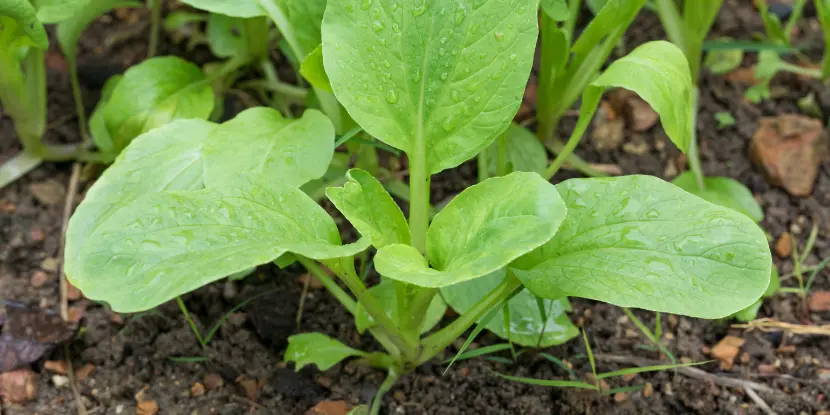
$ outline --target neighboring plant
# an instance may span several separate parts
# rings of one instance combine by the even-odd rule
[[[46,127],[46,73],[44,55],[50,45],[43,25],[67,20],[83,9],[89,0],[43,0],[31,3],[27,0],[0,0],[0,99],[4,112],[12,118],[17,135],[23,147],[23,151],[0,168],[0,188],[22,176],[45,160],[63,161],[75,158],[82,149],[76,145],[48,145],[42,142]]]
[[[537,136],[554,154],[561,154],[564,144],[556,135],[556,129],[561,119],[595,78],[647,0],[611,0],[594,6],[599,10],[582,32],[577,35],[576,26],[580,13],[581,0],[541,0],[541,42],[540,70],[538,76],[536,118],[538,122]],[[574,154],[567,159],[573,166],[589,176],[605,176],[595,171]]]
[[[790,4],[777,3],[772,6],[774,7],[787,9],[786,23],[782,25],[781,18],[776,11],[771,9],[766,0],[757,0],[756,4],[764,24],[765,33],[768,39],[774,43],[788,46],[792,46],[791,39],[796,24],[801,17],[805,4],[806,6],[807,0],[796,0]]]
[[[343,187],[330,187],[325,194],[362,237],[343,246],[335,221],[299,187],[326,174],[332,161],[336,138],[333,122],[312,108],[299,119],[287,119],[271,108],[250,108],[222,125],[200,120],[176,120],[142,134],[132,141],[90,190],[69,223],[65,256],[65,275],[91,299],[107,302],[118,313],[146,310],[219,279],[275,260],[283,266],[295,260],[308,269],[355,318],[358,330],[370,332],[385,351],[363,352],[318,333],[292,335],[285,357],[299,368],[313,363],[324,370],[351,356],[388,372],[370,410],[377,415],[381,399],[399,377],[435,357],[472,326],[501,311],[503,324],[488,326],[496,334],[526,345],[556,344],[576,333],[564,315],[569,295],[621,305],[707,318],[722,318],[753,304],[768,286],[771,259],[764,233],[744,215],[708,202],[659,179],[646,176],[570,180],[554,185],[535,172],[514,172],[482,181],[457,195],[430,219],[430,177],[472,159],[507,131],[519,107],[530,72],[538,34],[536,0],[447,3],[436,0],[351,0],[328,2],[322,28],[322,61],[334,95],[366,133],[407,154],[409,173],[409,221],[378,180],[364,170],[350,169]],[[607,88],[623,86],[636,92],[660,114],[665,130],[682,151],[690,148],[691,78],[682,52],[667,42],[652,42],[638,48],[585,85],[577,128],[545,174],[552,177],[577,145]],[[355,258],[371,246],[377,250],[373,263],[382,280],[369,287],[355,270]],[[433,333],[448,302],[461,316]],[[282,16],[274,1],[260,1],[279,26]],[[261,9],[240,1],[229,10],[259,15]],[[523,164],[519,158],[503,157],[502,174]],[[334,281],[320,264],[334,272],[351,294]],[[224,9],[223,2],[203,0],[201,5]]]
[[[823,35],[824,41],[824,53],[821,71],[821,79],[826,82],[830,80],[830,0],[814,0],[816,11]]]

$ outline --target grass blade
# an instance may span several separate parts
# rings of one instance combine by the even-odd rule
[[[554,356],[544,352],[543,351],[540,355],[558,366],[564,370],[568,372],[571,378],[577,378],[576,373],[569,367],[560,359]]]
[[[591,366],[594,379],[597,379],[597,374],[594,356],[587,336],[587,333],[584,329],[582,330],[583,338],[589,360]]]
[[[509,349],[513,346],[507,343],[500,343],[502,344],[497,344],[480,348],[466,352],[458,354],[452,359],[447,359],[442,363],[464,360],[476,357],[490,354]]]
[[[597,386],[586,383],[577,381],[557,380],[549,380],[512,376],[493,371],[490,372],[504,379],[516,382],[540,386],[563,388],[577,388],[594,390],[598,390]]]
[[[622,376],[634,374],[674,369],[705,364],[712,361],[705,361],[703,362],[697,362],[673,364],[658,365],[641,367],[628,368],[610,372],[602,373],[596,376],[597,379],[604,379],[612,377]]]

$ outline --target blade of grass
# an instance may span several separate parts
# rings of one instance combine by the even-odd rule
[[[587,337],[587,332],[583,329],[582,331],[584,343],[589,360],[592,369],[592,373],[595,380],[597,375],[596,366],[594,356],[591,348],[590,343]],[[598,389],[598,385],[594,385],[597,387]]]
[[[180,296],[176,297],[177,303],[192,331],[200,344],[202,348],[205,348],[206,344],[199,330],[192,319],[183,301]]]
[[[490,372],[506,380],[540,386],[563,388],[577,388],[594,390],[598,390],[597,386],[582,382],[561,380],[547,380],[512,376],[493,371]]]
[[[336,140],[335,144],[335,148],[336,148],[344,144],[353,138],[358,134],[364,130],[359,126],[352,129]]]
[[[803,257],[801,258],[802,266],[813,250],[817,237],[819,228],[818,227],[818,223],[814,223],[812,228],[807,241],[805,247],[803,251]]]
[[[806,49],[806,46],[790,46],[768,42],[758,42],[734,40],[725,41],[723,40],[716,40],[712,41],[704,42],[702,49],[703,51],[722,50],[739,49],[748,52],[773,51],[781,53],[784,52],[792,52],[797,50]]]
[[[642,321],[634,315],[632,311],[626,307],[622,307],[622,309],[629,318],[648,339],[654,343],[671,361],[673,365],[677,363],[676,359],[672,353],[668,350]]]
[[[486,356],[482,358],[489,361],[491,361],[508,365],[515,363],[515,361],[507,358],[496,356]]]
[[[511,349],[511,345],[507,343],[501,343],[494,345],[483,347],[473,350],[456,355],[453,359],[448,359],[441,363],[450,363],[454,361],[459,361],[490,354],[505,350]]]
[[[206,357],[202,356],[172,356],[167,359],[177,363],[195,363],[204,362],[210,360]]]
[[[804,288],[805,294],[809,293],[811,289],[816,277],[820,271],[824,269],[830,262],[830,255],[829,257],[824,258],[820,264],[812,271]]]
[[[484,328],[496,315],[500,308],[498,305],[489,311],[485,316],[476,326],[472,333],[468,337],[456,355],[452,358],[447,367],[442,374],[446,374],[447,372],[463,353],[470,344]]]
[[[208,344],[221,326],[221,325],[225,323],[231,314],[232,314],[246,305],[255,300],[266,295],[268,295],[278,291],[278,289],[273,289],[258,294],[241,302],[234,307],[226,313],[220,317],[220,318],[214,325],[204,338],[204,343]]]
[[[623,376],[633,374],[674,369],[705,364],[712,361],[705,361],[703,362],[697,362],[673,364],[657,365],[652,366],[628,368],[610,372],[602,373],[597,375],[597,379],[604,379],[612,377]]]
[[[612,395],[618,393],[625,393],[637,391],[642,389],[646,386],[644,385],[634,385],[632,386],[622,387],[611,389],[605,392],[601,392],[601,395]]]
[[[558,366],[564,370],[569,373],[569,374],[572,379],[577,377],[575,372],[569,367],[560,359],[554,356],[544,352],[543,351],[540,355]]]

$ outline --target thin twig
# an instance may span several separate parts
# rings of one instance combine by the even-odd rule
[[[300,330],[303,313],[305,302],[307,296],[311,281],[313,277],[311,274],[306,274],[303,290],[300,298],[297,312],[296,317],[296,332]]]
[[[232,395],[229,397],[233,400],[256,407],[260,409],[266,410],[270,409],[268,407],[252,400],[242,396],[236,395]]]
[[[794,334],[821,335],[830,336],[830,325],[803,325],[781,322],[768,318],[753,320],[746,324],[735,324],[730,327],[744,329],[748,331],[755,330],[760,330],[766,332],[788,331]]]
[[[58,254],[59,284],[60,296],[59,309],[61,317],[64,321],[68,321],[68,284],[64,270],[63,264],[63,260],[68,222],[73,210],[75,197],[76,197],[78,185],[80,179],[81,165],[75,162],[73,165],[64,206],[61,230],[60,242]]]
[[[755,402],[757,406],[763,410],[766,414],[771,415],[777,415],[761,397],[751,388],[745,388],[744,390],[747,395]]]
[[[694,367],[677,367],[677,372],[684,376],[700,380],[709,381],[717,385],[727,387],[742,389],[752,389],[759,392],[774,394],[780,393],[766,385],[741,379],[731,378],[716,375]],[[603,354],[597,354],[594,358],[608,362],[627,364],[642,367],[658,365],[664,363],[659,361],[634,357],[626,356]]]
[[[67,372],[71,388],[76,404],[78,411],[78,415],[88,415],[88,412],[85,407],[80,393],[78,388],[74,370],[72,362],[70,355],[69,345],[65,343],[64,348],[65,360],[67,364]]]

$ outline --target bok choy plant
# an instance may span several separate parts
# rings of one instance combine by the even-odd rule
[[[69,223],[65,259],[65,274],[87,297],[106,302],[119,313],[146,310],[226,276],[276,260],[283,264],[295,260],[307,268],[354,317],[358,331],[371,333],[384,351],[359,351],[320,333],[292,335],[284,357],[300,368],[311,363],[324,370],[351,356],[389,373],[370,408],[377,415],[382,397],[399,377],[434,357],[493,310],[520,317],[527,308],[504,306],[523,295],[542,298],[554,322],[526,327],[522,342],[562,341],[576,332],[566,319],[567,297],[583,297],[619,305],[707,318],[725,317],[754,303],[768,286],[771,258],[764,234],[747,216],[703,200],[657,178],[644,176],[569,180],[555,185],[536,172],[515,172],[487,179],[461,192],[430,219],[431,176],[475,157],[508,129],[519,107],[531,67],[538,34],[536,0],[469,0],[452,3],[436,0],[345,0],[328,2],[322,22],[322,59],[334,96],[366,133],[407,154],[409,173],[408,218],[379,181],[365,170],[351,169],[343,186],[327,188],[327,197],[361,235],[356,242],[343,244],[334,220],[299,187],[325,174],[334,153],[335,129],[331,119],[311,108],[300,119],[287,119],[271,108],[253,108],[222,124],[199,120],[175,120],[135,138],[90,190]],[[666,42],[651,42],[614,63],[584,90],[577,130],[565,146],[572,149],[584,131],[605,89],[620,86],[635,90],[655,107],[673,141],[683,150],[690,148],[691,76],[681,50]],[[355,270],[355,256],[372,248],[380,283],[368,287]],[[436,331],[448,303],[461,315]],[[565,150],[545,171],[556,171],[568,156]],[[348,289],[343,289],[323,268],[331,270]]]

